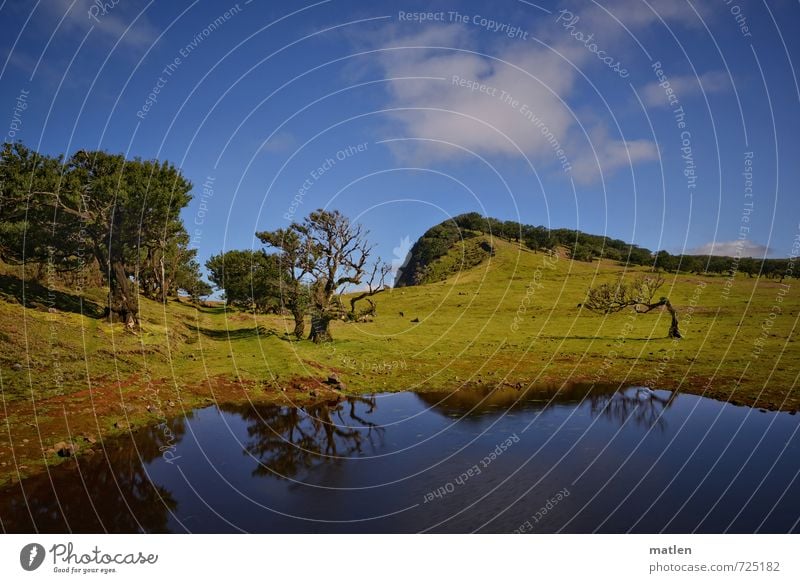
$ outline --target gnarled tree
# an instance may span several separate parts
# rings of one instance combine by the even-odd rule
[[[349,317],[354,320],[362,320],[368,317],[376,315],[376,307],[371,297],[386,290],[386,278],[392,271],[392,266],[378,258],[365,278],[365,288],[350,298],[350,313]],[[356,306],[358,302],[364,300],[370,305],[365,309],[357,312]]]
[[[280,297],[282,306],[291,312],[295,321],[294,333],[299,339],[305,332],[304,318],[307,312],[311,314],[311,331],[308,338],[317,343],[331,341],[330,322],[336,319],[343,319],[348,315],[339,296],[350,285],[360,285],[366,273],[366,267],[371,248],[366,240],[366,230],[360,225],[351,223],[348,218],[336,210],[330,211],[319,209],[312,213],[300,223],[293,223],[288,228],[271,231],[257,232],[256,236],[266,245],[270,257],[275,257],[281,267]],[[362,298],[380,292],[387,272],[377,264],[370,280],[369,290]]]
[[[639,276],[629,283],[625,283],[622,276],[614,283],[605,283],[589,289],[586,300],[583,306],[592,311],[603,313],[611,313],[618,312],[631,307],[638,313],[646,313],[657,308],[665,307],[671,316],[671,322],[668,333],[668,337],[678,339],[682,338],[678,325],[678,317],[677,312],[667,297],[662,296],[658,300],[654,300],[658,290],[664,285],[664,278],[660,275],[653,276]]]
[[[366,231],[361,225],[351,223],[349,219],[338,211],[328,211],[320,209],[313,212],[300,224],[294,224],[292,227],[306,243],[309,252],[305,259],[307,271],[313,279],[311,290],[311,320],[312,328],[309,338],[317,343],[331,341],[330,322],[345,316],[337,292],[347,284],[361,285],[371,248],[366,240]]]

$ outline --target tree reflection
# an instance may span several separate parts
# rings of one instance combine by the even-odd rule
[[[501,414],[511,411],[544,411],[561,406],[579,407],[587,402],[592,415],[600,416],[620,424],[626,423],[629,419],[639,425],[664,429],[666,425],[662,412],[674,402],[677,394],[637,387],[622,389],[615,385],[607,385],[574,383],[570,384],[517,389],[506,387],[485,387],[474,389],[463,389],[452,392],[418,392],[417,397],[433,410],[448,417],[460,417],[467,421],[473,420],[479,422],[482,414]]]
[[[662,431],[666,429],[666,422],[663,414],[665,410],[671,406],[676,399],[677,393],[668,393],[663,396],[652,390],[642,387],[633,387],[610,394],[591,394],[589,398],[592,415],[599,415],[623,425],[629,420],[648,429],[656,428]]]
[[[222,407],[227,411],[234,412],[250,423],[247,429],[249,439],[245,451],[260,461],[253,475],[270,475],[287,479],[323,463],[338,463],[343,459],[360,456],[368,449],[372,452],[383,444],[384,429],[366,418],[376,410],[376,399],[372,397],[349,397],[326,401],[303,407],[269,406],[243,407]]]
[[[129,435],[105,441],[105,454],[81,455],[77,458],[51,469],[49,473],[42,473],[0,490],[0,525],[4,532],[87,533],[168,532],[169,514],[177,505],[171,493],[163,487],[153,484],[146,471],[145,465],[160,456],[163,450],[172,445],[185,433],[185,417],[157,426],[149,427],[134,434],[135,446]]]

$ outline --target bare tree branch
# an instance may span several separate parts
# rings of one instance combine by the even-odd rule
[[[356,314],[356,303],[386,290],[386,278],[391,272],[392,268],[390,264],[384,262],[378,257],[367,277],[366,284],[367,288],[362,292],[350,299],[351,314]],[[374,303],[370,302],[372,307],[368,309],[371,314],[374,313]]]
[[[679,331],[677,313],[667,297],[661,297],[654,302],[658,290],[664,285],[663,275],[657,274],[652,276],[641,276],[626,284],[621,275],[615,283],[605,283],[589,289],[586,300],[583,306],[592,311],[608,314],[618,312],[631,307],[638,313],[645,313],[660,307],[666,307],[671,316],[671,322],[668,337],[678,339],[683,337]]]

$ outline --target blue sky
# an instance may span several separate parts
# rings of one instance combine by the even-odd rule
[[[406,237],[412,242],[427,228],[455,214],[471,211],[530,224],[582,229],[669,251],[735,253],[738,240],[745,255],[788,256],[800,222],[799,170],[800,96],[793,66],[800,61],[800,8],[796,2],[715,1],[585,2],[319,2],[105,2],[52,0],[0,3],[3,132],[49,154],[94,148],[174,162],[195,185],[195,198],[183,217],[203,260],[219,250],[255,246],[254,231],[280,227],[318,207],[337,208],[367,226],[381,256],[391,260]]]

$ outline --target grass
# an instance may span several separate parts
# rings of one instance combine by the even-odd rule
[[[393,290],[374,296],[378,315],[373,323],[333,323],[334,344],[319,345],[290,338],[291,320],[272,315],[254,315],[217,306],[199,307],[174,300],[165,305],[141,299],[142,330],[134,335],[96,316],[105,296],[103,289],[90,290],[82,300],[62,289],[53,300],[46,289],[26,286],[24,308],[21,287],[12,274],[3,275],[0,305],[0,385],[5,429],[0,437],[0,482],[21,478],[59,460],[52,447],[62,440],[88,451],[95,440],[176,415],[208,402],[304,402],[334,392],[323,381],[335,371],[351,393],[408,390],[450,390],[465,386],[516,388],[584,381],[675,389],[766,409],[798,410],[800,401],[796,386],[800,357],[795,331],[800,305],[795,280],[779,281],[737,275],[731,285],[727,278],[668,273],[663,291],[679,311],[684,339],[676,342],[665,337],[670,321],[667,313],[596,315],[579,307],[589,285],[614,280],[624,268],[612,262],[583,263],[532,252],[508,241],[492,240],[494,255],[474,267],[480,241],[473,238],[463,257],[468,268],[441,282]],[[451,253],[432,269],[450,272],[458,257]],[[627,270],[630,277],[645,269]]]

